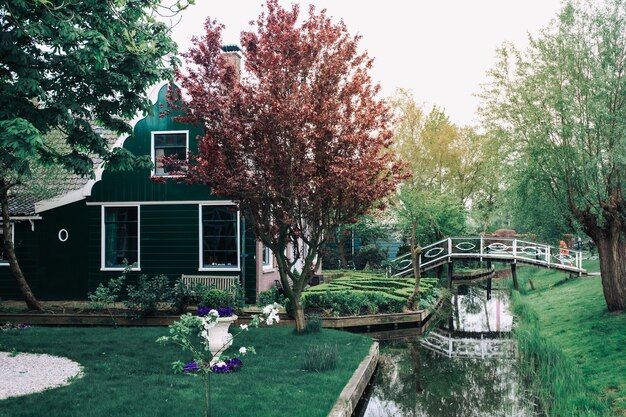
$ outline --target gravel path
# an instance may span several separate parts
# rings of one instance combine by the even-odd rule
[[[15,357],[7,352],[0,352],[0,400],[10,397],[31,394],[50,388],[58,387],[69,384],[68,378],[75,377],[81,377],[82,373],[80,365],[70,359],[43,354],[18,353]]]

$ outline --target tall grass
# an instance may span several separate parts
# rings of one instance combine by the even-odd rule
[[[520,374],[527,385],[535,395],[546,415],[552,417],[562,417],[566,416],[579,417],[605,417],[611,415],[608,404],[600,398],[600,394],[587,385],[583,376],[576,364],[566,357],[560,348],[552,342],[540,334],[537,315],[528,304],[521,300],[520,296],[514,291],[512,298],[513,312],[520,321],[514,333],[518,346]]]

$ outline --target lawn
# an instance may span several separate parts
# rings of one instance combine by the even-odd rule
[[[520,268],[520,280],[523,284],[521,301],[535,313],[538,320],[539,332],[562,351],[565,358],[581,373],[586,385],[597,395],[608,401],[617,415],[626,415],[626,314],[612,314],[607,311],[599,276],[594,276],[568,279],[567,274],[561,272],[534,268]],[[588,262],[584,266],[592,271],[599,269],[597,260]],[[526,283],[529,278],[533,281],[536,290],[531,290]]]
[[[34,327],[30,329],[0,332],[0,350],[51,354],[67,357],[84,365],[85,376],[68,386],[33,395],[11,398],[0,401],[0,416],[22,417],[29,416],[63,417],[160,416],[202,416],[203,396],[201,379],[187,375],[173,374],[170,365],[175,360],[190,360],[174,347],[158,345],[155,341],[158,337],[167,334],[167,328],[56,328]],[[244,356],[244,366],[239,372],[211,377],[213,417],[242,416],[268,417],[273,416],[315,417],[326,416],[356,368],[366,355],[371,345],[371,339],[360,335],[324,329],[320,332],[297,336],[290,327],[252,329],[238,337],[234,345],[253,345],[258,354]],[[302,370],[303,353],[309,346],[324,343],[338,346],[339,357],[336,370],[324,372],[308,372]]]

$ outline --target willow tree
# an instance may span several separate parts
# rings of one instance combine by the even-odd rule
[[[604,296],[609,311],[624,311],[626,300],[626,58],[626,3],[622,0],[609,0],[600,6],[577,2],[567,2],[558,16],[537,37],[531,38],[527,50],[521,51],[509,44],[499,50],[499,61],[491,72],[492,81],[483,91],[483,119],[487,127],[506,137],[509,154],[516,160],[517,174],[532,192],[545,191],[541,196],[566,216],[570,216],[598,246]]]
[[[221,52],[221,26],[207,19],[204,33],[185,56],[189,70],[178,78],[187,95],[183,95],[184,109],[190,114],[182,120],[201,121],[206,133],[200,140],[198,153],[189,166],[190,179],[208,184],[214,193],[234,199],[261,241],[274,252],[283,287],[294,308],[297,332],[303,330],[305,322],[300,295],[321,263],[320,251],[339,225],[353,223],[383,197],[395,189],[395,169],[387,149],[391,139],[390,121],[391,115],[387,105],[376,98],[379,88],[368,75],[373,61],[366,54],[358,51],[359,36],[351,36],[343,22],[335,23],[322,11],[318,14],[311,5],[308,15],[300,21],[298,5],[285,10],[276,0],[268,0],[252,31],[242,31],[241,42],[245,66],[240,73]]]

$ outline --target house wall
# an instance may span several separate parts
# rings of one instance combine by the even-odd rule
[[[263,267],[262,262],[256,262],[256,274],[257,278],[256,287],[257,294],[264,291],[268,290],[275,286],[275,282],[280,279],[279,273],[276,264],[275,260],[273,258],[271,267]],[[256,252],[256,259],[263,260],[263,244],[259,241],[257,241],[255,246]]]
[[[15,236],[16,255],[21,268],[35,296],[42,300],[77,299],[85,299],[87,291],[86,271],[88,263],[87,253],[88,237],[86,230],[87,217],[84,201],[80,201],[41,213],[42,220],[35,220],[33,229],[28,221],[16,223]],[[5,299],[22,298],[9,267],[0,267],[0,298]],[[63,241],[59,239],[59,233],[63,228],[67,233],[67,239]]]
[[[116,172],[105,170],[100,180],[94,184],[88,197],[76,202],[41,212],[42,220],[36,221],[34,233],[27,222],[17,224],[15,237],[18,258],[36,296],[42,300],[83,299],[100,284],[120,275],[121,271],[101,271],[102,231],[102,206],[107,204],[138,205],[140,212],[140,270],[128,273],[128,282],[132,283],[142,274],[152,275],[165,274],[173,280],[180,278],[180,274],[238,276],[244,287],[247,302],[255,302],[257,289],[257,264],[261,264],[261,258],[257,257],[257,244],[253,233],[242,216],[240,220],[240,271],[199,271],[200,249],[199,205],[209,201],[230,201],[224,197],[213,195],[208,187],[201,185],[188,185],[173,178],[158,183],[151,178],[151,169]],[[176,112],[163,116],[162,112],[167,109],[166,94],[167,87],[163,86],[150,115],[138,121],[131,136],[124,141],[123,147],[138,155],[151,155],[152,132],[189,130],[189,151],[197,152],[197,136],[202,133],[201,127],[183,124],[172,119]],[[0,266],[0,297],[4,299],[21,298],[9,268]],[[59,242],[58,231],[65,228],[69,236],[66,242]]]

